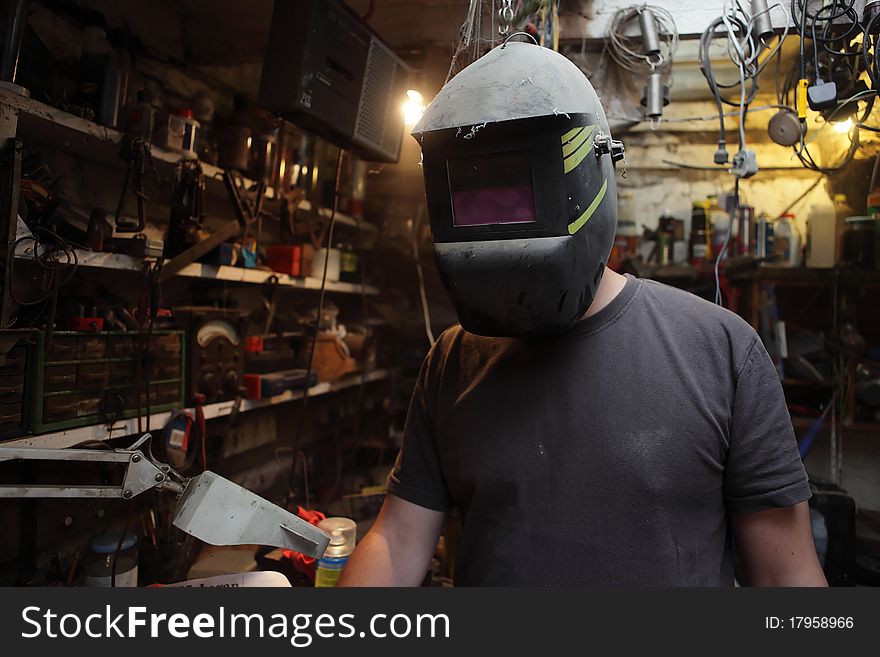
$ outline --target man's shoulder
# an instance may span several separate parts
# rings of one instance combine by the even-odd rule
[[[750,324],[734,312],[700,297],[690,292],[655,281],[645,279],[643,287],[643,298],[646,305],[656,310],[656,317],[681,329],[686,333],[690,330],[702,332],[716,332],[723,333],[734,339],[740,339],[751,342],[756,338],[756,333]]]

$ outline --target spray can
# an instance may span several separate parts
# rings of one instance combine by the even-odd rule
[[[356,544],[356,525],[353,520],[343,517],[329,517],[318,523],[319,528],[330,534],[330,542],[324,554],[317,564],[315,582],[315,587],[335,587],[344,567]]]

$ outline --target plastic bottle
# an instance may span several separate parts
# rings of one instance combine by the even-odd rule
[[[127,109],[127,118],[125,126],[125,130],[127,134],[141,138],[146,141],[151,141],[155,116],[153,106],[148,100],[145,91],[142,90],[137,92],[137,102],[131,105]]]
[[[774,251],[774,235],[773,224],[765,212],[762,212],[754,222],[754,234],[752,254],[757,260],[764,261],[773,257]]]
[[[794,215],[790,213],[785,213],[776,222],[774,228],[774,233],[775,253],[781,265],[791,267],[799,266],[801,259],[801,249],[800,236],[796,228]]]
[[[709,204],[705,201],[694,201],[692,204],[692,213],[691,230],[689,244],[689,259],[692,265],[697,265],[711,257],[709,221],[708,214]]]
[[[830,198],[823,196],[821,201],[812,206],[807,219],[807,266],[817,268],[829,268],[834,267],[836,259],[836,208]]]
[[[315,587],[335,587],[344,567],[356,544],[356,525],[353,520],[343,517],[330,517],[319,522],[318,527],[331,535],[330,542],[322,558],[317,561]]]

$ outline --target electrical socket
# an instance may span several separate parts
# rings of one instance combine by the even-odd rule
[[[740,150],[733,158],[732,167],[730,171],[732,174],[740,178],[747,178],[755,175],[758,171],[758,167],[755,150]]]

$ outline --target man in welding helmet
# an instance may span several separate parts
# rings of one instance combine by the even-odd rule
[[[447,511],[457,510],[463,526],[454,572],[457,585],[733,585],[734,541],[746,583],[757,585],[825,585],[813,544],[807,501],[810,493],[776,371],[755,331],[736,315],[685,292],[606,269],[616,226],[615,162],[623,157],[623,145],[613,140],[596,92],[577,67],[560,54],[535,45],[509,41],[473,63],[444,86],[412,133],[422,145],[425,184],[436,262],[462,323],[444,332],[425,359],[410,405],[403,442],[379,517],[348,563],[341,585],[417,585],[424,579]]]

